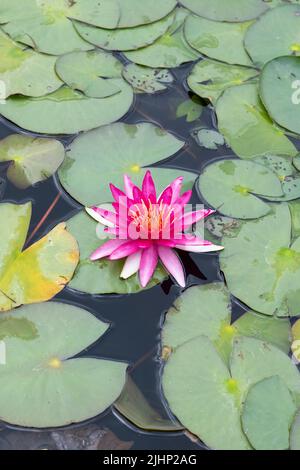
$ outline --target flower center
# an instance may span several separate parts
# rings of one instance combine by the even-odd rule
[[[136,204],[129,209],[129,217],[131,220],[131,226],[138,235],[139,233],[139,238],[150,239],[169,239],[171,235],[172,222],[174,211],[172,207],[161,202],[160,204],[153,204],[149,199],[146,204],[143,200],[140,204]],[[138,237],[130,237],[134,239]]]

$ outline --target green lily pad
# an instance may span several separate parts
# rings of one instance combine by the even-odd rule
[[[300,290],[299,286],[300,264],[300,241],[299,237],[292,243],[291,238],[291,216],[288,206],[284,203],[273,206],[273,213],[255,221],[248,221],[239,228],[235,237],[223,237],[222,244],[225,248],[220,256],[221,268],[225,275],[229,290],[239,299],[256,311],[269,315],[286,316],[298,315],[300,304]]]
[[[205,56],[225,62],[229,64],[235,64],[247,66],[251,66],[252,62],[249,57],[244,48],[244,36],[251,22],[237,23],[222,23],[191,15],[186,19],[184,31],[186,39],[192,47]]]
[[[257,450],[285,450],[289,448],[289,431],[296,411],[296,407],[288,388],[280,377],[274,376],[263,380],[252,386],[249,391],[244,406],[242,416],[242,424],[245,433],[253,447]]]
[[[299,171],[300,171],[300,155],[297,155],[293,160],[293,164],[295,168]]]
[[[278,177],[281,182],[282,190],[284,194],[282,197],[274,197],[266,196],[265,198],[271,201],[289,201],[294,200],[300,198],[300,176],[293,165],[290,157],[271,155],[267,155],[255,158],[255,162],[264,165],[269,168],[276,173]]]
[[[268,8],[267,4],[262,0],[226,0],[226,3],[222,0],[180,0],[181,4],[199,16],[219,21],[236,22],[250,20],[256,18]]]
[[[223,134],[231,148],[239,157],[247,159],[267,154],[274,154],[295,156],[298,152],[294,146],[281,130],[277,128],[271,120],[263,106],[259,98],[256,85],[252,84],[244,84],[246,85],[232,87],[226,90],[217,102],[216,109],[218,120],[219,131]]]
[[[124,260],[117,261],[113,261],[106,259],[102,259],[98,261],[90,261],[90,254],[109,239],[105,238],[99,239],[97,236],[97,223],[89,216],[84,211],[73,217],[67,223],[67,227],[70,232],[76,239],[78,243],[80,252],[80,260],[74,276],[68,286],[74,290],[91,294],[124,294],[135,293],[143,290],[140,285],[138,274],[135,275],[126,280],[120,278],[124,263]],[[154,276],[146,288],[151,288],[166,279],[167,275],[163,268],[159,266],[156,270]]]
[[[0,41],[1,59],[0,70],[1,92],[1,99],[4,99],[11,95],[18,94],[34,97],[45,95],[54,91],[61,87],[62,83],[55,73],[55,67],[56,57],[53,57],[35,52],[24,47],[16,43],[0,30]]]
[[[172,68],[177,67],[182,64],[188,62],[198,59],[199,55],[195,50],[191,48],[185,39],[183,29],[184,21],[188,14],[187,10],[181,9],[177,9],[175,17],[172,24],[165,34],[164,34],[150,46],[144,47],[134,51],[130,51],[125,53],[126,58],[135,63],[146,66],[156,68]]]
[[[204,224],[205,228],[205,239],[209,240],[215,244],[220,244],[220,240],[223,236],[232,234],[235,235],[237,229],[242,223],[242,221],[233,218],[222,216],[218,214],[210,217],[206,219]]]
[[[289,202],[289,208],[291,213],[292,223],[292,238],[293,240],[299,237],[300,235],[300,200],[297,200]]]
[[[246,450],[250,448],[246,438],[243,433],[240,421],[240,413],[238,403],[238,392],[228,390],[231,379],[230,373],[227,367],[208,338],[204,336],[199,336],[183,344],[172,353],[165,366],[163,374],[163,391],[173,413],[188,430],[199,437],[205,444],[214,449],[223,450]]]
[[[25,340],[30,340],[38,337],[38,331],[33,322],[25,318],[17,318],[10,316],[5,317],[3,314],[0,319],[0,341],[8,337],[21,338]]]
[[[154,69],[138,65],[131,63],[124,67],[123,76],[126,80],[133,88],[136,93],[143,93],[152,94],[158,92],[163,91],[167,89],[168,84],[172,83],[174,79],[170,71],[166,69]]]
[[[208,204],[223,214],[232,217],[243,219],[259,218],[270,212],[270,206],[256,196],[275,196],[279,197],[283,195],[281,184],[279,179],[275,173],[264,166],[254,162],[235,159],[227,159],[218,161],[206,167],[200,176],[199,181],[199,191]]]
[[[74,23],[75,28],[83,39],[90,43],[107,50],[124,51],[134,50],[151,44],[164,34],[171,25],[174,18],[174,12],[153,23],[134,27],[110,30],[94,27],[85,23],[75,22]]]
[[[226,89],[236,85],[240,85],[257,76],[258,72],[257,70],[240,66],[234,66],[204,59],[197,63],[192,70],[192,71],[187,80],[188,84],[192,91],[201,97],[209,99],[210,101],[214,103]]]
[[[71,234],[66,231],[66,227],[64,223],[59,224],[43,238],[28,248],[22,251],[27,235],[31,216],[31,203],[20,205],[0,203],[0,219],[5,222],[2,227],[2,234],[0,246],[0,311],[6,311],[24,304],[35,303],[49,300],[62,290],[72,277],[78,262],[79,256],[78,247],[76,241]]]
[[[299,116],[300,102],[300,96],[299,92],[300,82],[300,57],[280,57],[268,63],[263,69],[260,81],[260,96],[268,112],[274,121],[275,121],[281,126],[295,133],[300,133],[300,120]],[[299,27],[300,25],[300,6],[299,8]],[[300,40],[300,32],[299,34],[299,42]],[[300,43],[299,50],[300,52]]]
[[[7,172],[7,177],[18,189],[25,189],[32,185],[44,180],[48,178],[54,174],[62,163],[65,156],[65,152],[63,144],[57,140],[37,138],[18,134],[13,134],[0,141],[0,162],[11,162]]]
[[[150,123],[143,123],[132,125],[121,123],[100,128],[80,136],[73,141],[70,147],[65,160],[59,171],[59,179],[64,188],[72,197],[85,206],[110,202],[112,198],[109,187],[110,182],[121,188],[124,184],[123,178],[125,173],[131,176],[136,184],[140,185],[145,173],[144,167],[151,165],[169,157],[177,152],[183,147],[184,143],[171,134]],[[167,168],[153,169],[153,173],[156,183],[161,190],[170,183],[173,178],[181,175],[185,177],[185,184],[191,188],[196,175],[188,172],[171,170]],[[116,141],[121,144],[116,147]]]
[[[288,354],[290,347],[291,328],[288,320],[267,317],[250,311],[245,313],[232,324],[231,319],[231,302],[229,292],[222,283],[213,283],[189,288],[178,298],[168,312],[162,333],[162,344],[169,349],[173,350],[190,340],[201,335],[207,336],[212,342],[224,360],[229,361],[231,351],[234,338],[238,335],[254,337],[272,343]]]
[[[7,336],[5,340],[6,352],[6,364],[0,367],[0,379],[2,384],[0,392],[0,419],[9,423],[27,427],[43,428],[63,426],[83,421],[93,417],[104,411],[118,398],[125,382],[127,364],[112,361],[89,358],[70,359],[92,344],[107,330],[108,326],[83,309],[65,304],[53,302],[21,308],[12,315],[14,319],[21,319],[33,323],[38,333],[36,337],[29,339]],[[12,318],[6,314],[3,318],[8,320]]]
[[[5,117],[20,127],[33,132],[52,134],[72,134],[80,131],[92,129],[116,121],[126,114],[133,102],[133,92],[131,87],[122,79],[114,79],[116,86],[120,88],[120,92],[107,98],[90,98],[67,87],[63,87],[53,93],[41,98],[27,98],[18,96],[9,98],[3,103],[0,102],[0,113]]]
[[[203,110],[203,106],[197,96],[193,96],[192,98],[184,101],[177,107],[176,113],[176,117],[179,118],[185,117],[187,122],[192,122],[200,118],[202,114]]]
[[[218,132],[212,129],[201,128],[193,131],[192,134],[199,146],[203,147],[210,150],[217,150],[219,146],[224,146],[225,144],[225,140],[223,136]]]
[[[254,63],[261,66],[273,59],[281,56],[292,55],[298,55],[300,52],[300,5],[283,5],[268,11],[257,20],[248,30],[245,37],[245,46]]]
[[[290,436],[290,449],[293,450],[300,450],[300,411],[299,409],[295,417],[294,421],[292,425]]]
[[[120,92],[120,88],[117,84],[116,80],[110,80],[122,77],[122,64],[111,54],[95,50],[87,52],[75,52],[64,55],[59,58],[56,63],[56,71],[59,77],[72,89],[82,91],[86,96],[94,98],[105,98],[116,94]]]

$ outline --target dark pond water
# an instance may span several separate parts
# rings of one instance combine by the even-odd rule
[[[125,296],[94,296],[75,293],[66,288],[56,299],[83,307],[102,319],[111,322],[111,330],[98,343],[82,354],[96,357],[128,361],[132,365],[131,376],[153,408],[166,418],[168,414],[160,388],[160,335],[165,313],[179,294],[179,288],[166,281],[163,285],[135,295]],[[186,66],[175,70],[176,81],[168,91],[158,95],[137,95],[134,107],[123,120],[128,123],[135,123],[147,120],[156,123],[187,141],[186,147],[172,162],[178,168],[194,170],[199,173],[209,160],[231,153],[225,146],[213,151],[200,148],[190,134],[193,129],[202,125],[212,128],[216,123],[210,107],[206,107],[200,119],[191,123],[176,118],[176,107],[189,96],[184,83],[190,67]],[[194,442],[182,432],[163,433],[155,432],[143,432],[128,422],[111,409],[107,413],[70,430],[79,437],[96,428],[105,428],[114,433],[119,440],[132,443],[131,449],[187,450],[191,449],[200,450],[206,448],[199,442]],[[29,200],[33,202],[33,214],[29,234],[36,226],[60,191],[62,195],[55,207],[34,237],[34,242],[61,220],[66,220],[82,208],[61,189],[54,178],[25,191],[18,190],[6,181],[2,200],[20,203]],[[49,431],[37,432],[30,430],[16,429],[0,423],[0,449],[18,449],[53,448],[54,444]],[[217,256],[213,254],[201,255],[191,255],[186,254],[183,259],[188,276],[188,285],[201,284],[223,279],[219,269]],[[12,133],[22,131],[1,119],[0,124],[0,137],[2,138]],[[245,308],[235,302],[234,313],[237,317]],[[0,176],[5,180],[5,166],[0,166]],[[73,138],[69,136],[62,139],[66,144]],[[195,193],[193,202],[200,202]],[[81,448],[77,441],[76,447]]]

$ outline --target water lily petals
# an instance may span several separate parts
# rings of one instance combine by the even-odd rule
[[[126,243],[126,240],[113,239],[108,241],[103,245],[98,248],[91,254],[90,259],[90,260],[95,261],[105,257],[109,256],[119,247],[125,243]]]
[[[127,257],[122,271],[120,277],[123,279],[127,279],[138,272],[140,265],[142,251],[140,250]]]
[[[149,199],[152,203],[156,203],[156,191],[155,184],[152,177],[151,172],[148,170],[145,175],[142,185],[142,191],[144,195],[145,198]]]
[[[167,271],[170,273],[181,287],[185,287],[186,283],[184,270],[181,261],[177,255],[172,249],[167,247],[159,246],[158,249],[158,253],[159,257]]]
[[[159,198],[158,200],[158,204],[162,203],[167,205],[171,204],[171,203],[173,196],[173,191],[171,187],[169,185],[162,193]]]
[[[144,250],[141,257],[140,270],[140,282],[142,287],[146,287],[148,283],[153,275],[157,265],[158,261],[158,257],[157,248],[153,245],[148,248]]]
[[[176,245],[176,248],[182,251],[186,251],[194,253],[206,253],[220,251],[224,249],[224,247],[212,244],[207,244],[205,245]]]
[[[133,199],[133,191],[134,185],[131,179],[128,175],[124,175],[124,186],[127,197],[130,197],[128,198]]]
[[[213,210],[207,209],[204,209],[196,211],[188,213],[186,213],[183,217],[183,221],[182,219],[184,229],[188,228],[192,225],[207,217],[216,212]]]
[[[94,206],[92,207],[88,207],[86,208],[86,212],[95,220],[103,225],[107,226],[108,227],[114,227],[116,224],[116,214],[113,212],[108,210],[103,207],[100,207]]]
[[[126,194],[114,185],[111,182],[110,187],[110,189],[113,197],[115,200],[115,201],[119,202],[120,199],[125,198],[127,199]]]
[[[180,195],[181,189],[182,187],[183,177],[177,177],[170,185],[170,186],[172,189],[173,195],[172,199],[172,203],[176,202]]]
[[[192,196],[192,190],[189,190],[184,193],[176,200],[176,204],[179,205],[184,206],[189,203],[190,200]]]
[[[123,243],[122,243],[120,247],[117,247],[115,251],[114,250],[110,256],[110,260],[118,260],[128,256],[136,252],[139,248],[137,241],[132,241],[122,240]]]

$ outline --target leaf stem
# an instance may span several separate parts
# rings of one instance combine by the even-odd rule
[[[26,242],[26,245],[28,245],[38,231],[44,223],[55,207],[59,201],[61,197],[61,195],[59,192],[45,213],[31,233]]]

